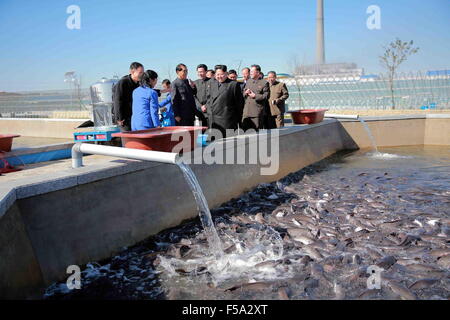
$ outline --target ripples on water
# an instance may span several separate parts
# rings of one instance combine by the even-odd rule
[[[252,191],[228,202],[212,211],[214,222],[224,250],[224,256],[218,259],[210,253],[205,233],[198,219],[162,232],[102,263],[89,264],[83,273],[83,290],[68,292],[63,284],[55,284],[47,290],[47,298],[197,299],[446,299],[450,298],[449,267],[450,259],[450,149],[441,147],[400,147],[396,148],[381,148],[379,153],[359,152],[334,156],[290,175],[275,183],[260,185]],[[381,290],[367,290],[367,267],[375,264],[383,268]]]

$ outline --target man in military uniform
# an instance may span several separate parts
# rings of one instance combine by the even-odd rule
[[[268,79],[270,91],[269,102],[270,110],[269,119],[269,123],[272,124],[273,128],[279,128],[284,127],[285,99],[286,101],[289,96],[288,90],[285,83],[277,82],[277,76],[275,71],[270,71],[268,74]]]
[[[208,86],[210,79],[206,75],[208,69],[205,64],[199,64],[197,67],[197,72],[199,79],[194,81],[196,88],[197,92],[195,96],[195,100],[197,109],[198,110],[197,115],[202,123],[202,126],[208,126],[206,107],[206,103],[208,98],[207,93]]]
[[[243,96],[244,94],[245,103],[243,113],[242,126],[243,130],[253,129],[257,130],[263,128],[264,124],[264,116],[268,110],[268,100],[270,92],[269,89],[269,83],[263,79],[259,79],[261,70],[260,65],[252,65],[250,69],[250,78],[245,84]]]

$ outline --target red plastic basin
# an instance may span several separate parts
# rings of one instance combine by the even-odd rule
[[[158,151],[167,152],[173,152],[174,147],[177,146],[176,152],[183,151],[188,152],[194,149],[198,135],[208,127],[177,126],[172,127],[166,127],[149,129],[145,130],[116,133],[112,134],[113,137],[118,137],[122,139],[122,142],[126,148],[132,148],[137,149]],[[171,140],[173,136],[174,141]]]
[[[306,109],[304,110],[291,111],[288,113],[291,113],[294,124],[312,124],[319,123],[323,120],[325,112],[329,110],[327,109]]]
[[[11,151],[12,144],[13,140],[13,138],[20,137],[20,135],[10,134],[0,134],[0,151],[8,152]]]

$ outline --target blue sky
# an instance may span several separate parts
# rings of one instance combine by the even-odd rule
[[[223,2],[210,0],[127,0],[44,0],[40,1],[0,0],[0,91],[62,89],[68,87],[63,81],[64,72],[75,70],[82,75],[83,88],[104,76],[110,77],[114,74],[125,75],[131,61],[142,62],[146,69],[152,69],[158,72],[160,80],[174,75],[173,69],[179,61],[187,64],[192,79],[196,79],[195,68],[198,63],[205,63],[210,67],[221,62],[232,68],[258,63],[264,71],[290,72],[289,62],[295,54],[299,62],[307,64],[314,63],[316,0],[228,0]],[[413,40],[420,48],[419,52],[402,66],[403,71],[450,69],[450,0],[325,0],[325,45],[327,62],[355,62],[368,73],[376,73],[382,71],[377,58],[382,52],[382,46],[398,37],[404,40]],[[81,8],[81,30],[70,30],[66,27],[67,7],[74,4]],[[370,30],[366,28],[367,8],[371,5],[378,5],[381,10],[381,30]]]

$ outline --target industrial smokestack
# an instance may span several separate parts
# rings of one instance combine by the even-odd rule
[[[319,64],[324,64],[325,62],[324,41],[324,25],[323,4],[323,0],[317,0],[317,7],[316,28],[316,63]]]

